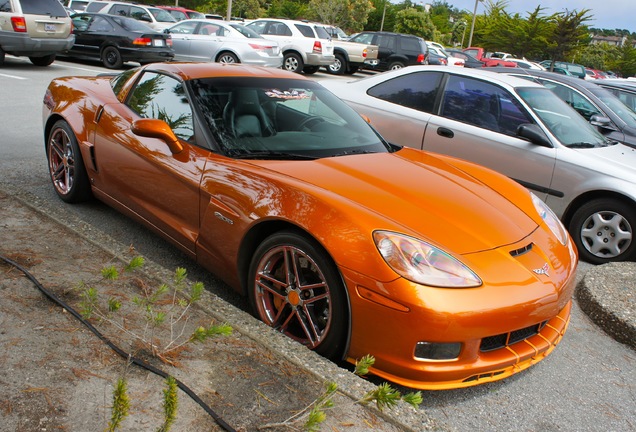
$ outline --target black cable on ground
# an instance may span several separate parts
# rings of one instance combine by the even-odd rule
[[[165,379],[169,374],[130,354],[121,349],[107,338],[96,328],[76,311],[53,293],[47,289],[25,268],[16,262],[6,257],[0,255],[0,259],[4,261],[22,272],[27,278],[31,280],[42,293],[69,312],[97,336],[101,340],[119,355],[128,361],[141,367]],[[181,381],[173,377],[176,381],[178,387],[207,412],[216,422],[221,427],[228,432],[236,432],[236,430],[229,425],[202,400],[197,394]]]

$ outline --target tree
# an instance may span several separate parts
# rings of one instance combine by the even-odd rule
[[[397,13],[396,19],[395,32],[409,34],[419,36],[430,41],[433,37],[435,29],[428,13],[412,8],[408,8]]]
[[[547,48],[547,52],[551,60],[574,60],[576,49],[583,45],[589,43],[589,34],[587,28],[583,23],[593,18],[589,15],[590,9],[584,9],[580,11],[573,10],[555,14],[555,27],[551,39],[551,43]]]

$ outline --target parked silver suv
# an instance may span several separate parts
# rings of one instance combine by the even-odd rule
[[[335,62],[334,45],[329,35],[322,24],[318,24],[284,19],[259,19],[249,23],[247,26],[264,37],[278,42],[284,55],[283,68],[292,72],[312,74],[318,71],[321,66],[330,66]]]
[[[17,56],[28,56],[33,64],[39,66],[49,66],[55,59],[56,53],[70,49],[74,42],[71,20],[62,4],[57,0],[0,0],[0,66],[4,63],[5,53]]]

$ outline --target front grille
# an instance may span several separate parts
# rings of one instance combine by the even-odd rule
[[[486,352],[496,350],[516,343],[524,340],[539,333],[548,321],[545,321],[541,323],[511,332],[489,337],[483,338],[480,345],[480,352]]]

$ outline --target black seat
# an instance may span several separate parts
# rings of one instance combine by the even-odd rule
[[[226,126],[233,136],[237,138],[246,137],[265,137],[274,135],[275,131],[269,118],[260,103],[258,96],[257,90],[241,88],[232,91],[229,97],[228,102],[224,109],[223,118]]]

